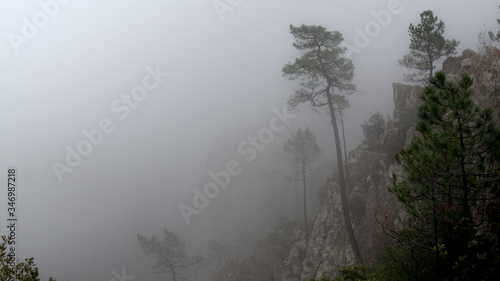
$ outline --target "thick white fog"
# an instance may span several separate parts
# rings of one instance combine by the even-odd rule
[[[300,127],[308,127],[316,134],[323,153],[316,165],[334,162],[333,134],[327,115],[315,113],[305,106],[292,113],[295,118],[277,120],[276,110],[282,114],[288,98],[294,93],[297,83],[282,77],[281,68],[301,54],[292,46],[294,40],[289,25],[322,25],[328,30],[341,31],[345,43],[355,47],[349,55],[355,66],[354,82],[359,92],[349,97],[350,107],[346,112],[346,134],[349,149],[355,148],[363,138],[360,124],[376,111],[393,115],[392,82],[402,82],[405,69],[396,64],[409,50],[408,24],[419,22],[419,13],[431,9],[446,25],[445,37],[459,40],[458,55],[466,48],[477,49],[477,33],[484,27],[495,32],[500,29],[498,1],[432,1],[388,0],[384,1],[224,0],[216,1],[128,0],[88,1],[25,0],[0,2],[0,68],[0,149],[3,186],[0,193],[0,232],[7,233],[7,168],[17,167],[17,254],[20,259],[34,256],[44,281],[51,275],[58,280],[118,280],[114,273],[124,270],[136,280],[165,280],[166,275],[151,273],[155,258],[145,256],[137,241],[137,234],[162,237],[162,228],[175,231],[184,240],[191,254],[203,254],[204,241],[240,232],[254,234],[251,229],[264,229],[280,215],[292,215],[293,203],[274,206],[285,189],[283,181],[286,164],[280,159],[283,142]],[[180,203],[193,206],[193,188],[200,189],[212,179],[208,173],[222,171],[231,160],[238,164],[240,173],[231,176],[230,183],[186,224],[179,208]],[[251,160],[237,149],[251,148],[248,138],[271,126],[281,126]],[[363,41],[358,33],[374,22],[378,27]],[[378,23],[375,16],[392,9],[390,17]],[[267,209],[276,213],[264,218]]]

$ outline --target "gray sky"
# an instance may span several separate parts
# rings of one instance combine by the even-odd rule
[[[44,279],[51,275],[60,280],[111,280],[113,271],[125,267],[127,274],[138,276],[136,280],[160,280],[163,276],[149,275],[151,260],[144,256],[136,241],[136,233],[161,235],[161,228],[174,228],[193,237],[196,226],[185,224],[178,209],[179,203],[189,203],[193,187],[202,185],[210,162],[209,150],[217,146],[216,137],[249,127],[254,135],[273,117],[273,109],[282,109],[297,84],[282,77],[281,67],[299,55],[292,46],[293,39],[289,32],[289,25],[314,24],[343,32],[345,43],[355,45],[356,28],[363,30],[374,19],[372,13],[387,9],[389,1],[307,1],[301,0],[251,1],[243,0],[219,17],[211,1],[135,0],[83,1],[73,0],[47,8],[52,15],[47,15],[37,1],[0,1],[0,62],[0,122],[2,137],[0,141],[2,176],[5,180],[7,167],[18,167],[18,198],[19,258],[35,256]],[[354,148],[362,137],[359,125],[375,111],[392,114],[392,82],[401,82],[403,69],[396,64],[408,51],[407,25],[419,22],[419,13],[430,8],[446,25],[446,37],[459,40],[458,55],[466,48],[477,49],[477,34],[485,23],[488,30],[499,30],[496,19],[500,17],[497,1],[417,1],[401,0],[396,14],[352,57],[355,67],[355,84],[365,94],[350,97],[351,106],[346,115],[350,149]],[[63,174],[61,183],[51,165],[56,161],[64,165],[68,146],[74,150],[85,138],[81,130],[95,130],[103,120],[110,120],[113,132],[103,133],[102,141],[69,173]],[[327,158],[333,155],[327,117],[312,114],[305,106],[280,136],[285,138],[299,126],[313,126]],[[122,95],[130,96],[133,88],[143,84],[148,67],[169,73],[168,77],[160,77],[153,89],[124,117]],[[0,218],[6,217],[6,191],[0,193]],[[37,31],[29,30],[24,20],[38,23]],[[236,158],[241,157],[234,146],[230,148]],[[196,222],[203,221],[203,211]],[[216,197],[209,204],[216,205]]]

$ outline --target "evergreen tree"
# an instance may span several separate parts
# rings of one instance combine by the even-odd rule
[[[40,281],[38,270],[34,261],[33,257],[27,259],[23,262],[15,261],[15,265],[11,266],[12,261],[7,249],[9,244],[7,236],[3,235],[1,238],[2,240],[0,243],[0,280],[5,281]],[[48,281],[56,281],[51,276]]]
[[[401,184],[395,184],[391,189],[405,208],[407,215],[404,219],[404,226],[402,230],[394,234],[401,248],[409,249],[414,257],[432,261],[432,266],[418,276],[419,280],[437,280],[452,279],[456,277],[460,280],[499,280],[495,269],[498,265],[500,253],[498,242],[499,237],[500,175],[500,132],[492,117],[492,109],[482,109],[471,100],[472,79],[467,74],[463,75],[457,85],[447,80],[444,72],[438,72],[430,81],[430,85],[426,87],[421,97],[424,103],[419,109],[419,121],[416,128],[421,135],[413,139],[409,147],[401,151],[397,158],[408,172],[407,180]]]
[[[309,242],[309,238],[307,216],[307,204],[306,189],[307,175],[309,171],[309,167],[320,153],[320,149],[316,142],[316,137],[307,127],[303,132],[300,128],[284,143],[283,148],[285,152],[291,155],[290,161],[293,168],[293,178],[300,181],[302,183],[303,195],[304,217],[304,222],[306,238],[306,246]]]
[[[290,26],[290,30],[295,39],[293,46],[304,54],[300,57],[295,59],[294,63],[286,64],[282,70],[284,76],[292,80],[300,79],[300,85],[293,96],[289,99],[288,103],[292,109],[303,103],[308,103],[314,108],[327,106],[328,108],[334,135],[337,163],[338,176],[341,196],[342,208],[346,229],[354,254],[357,263],[362,264],[363,260],[354,233],[347,203],[346,184],[342,160],[342,153],[335,109],[332,96],[336,94],[352,93],[355,89],[355,85],[351,83],[354,73],[354,67],[351,60],[343,57],[346,48],[339,46],[343,39],[341,33],[337,31],[327,31],[323,26],[313,26],[302,25],[298,27]]]
[[[182,269],[202,262],[203,258],[200,256],[191,257],[186,255],[185,250],[185,243],[173,232],[164,229],[164,237],[163,241],[159,241],[154,235],[149,239],[139,234],[137,236],[139,245],[143,250],[146,255],[153,255],[158,258],[158,262],[153,267],[157,273],[170,273],[173,281],[180,280],[179,274]]]
[[[379,142],[379,138],[386,128],[386,123],[384,117],[378,111],[370,116],[368,123],[365,121],[361,126],[364,136],[364,141],[369,147],[373,149],[377,149]]]
[[[495,34],[491,31],[488,32],[489,38],[493,41],[494,41],[498,43],[500,42],[500,31],[499,31]],[[500,19],[497,19],[497,23],[500,24]],[[500,6],[499,7],[500,9]]]
[[[450,56],[456,54],[455,50],[459,43],[458,41],[444,39],[443,34],[445,30],[445,25],[443,21],[438,21],[438,16],[434,17],[432,10],[428,10],[420,13],[421,22],[416,26],[409,24],[410,46],[410,53],[404,56],[403,59],[398,61],[399,65],[403,66],[407,68],[416,70],[418,72],[411,74],[405,74],[405,80],[418,83],[425,82],[433,76],[433,71],[435,67],[434,63],[441,58]]]

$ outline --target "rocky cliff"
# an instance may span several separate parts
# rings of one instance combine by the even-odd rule
[[[369,147],[378,147],[374,152],[364,145],[348,153],[347,165],[350,171],[348,195],[354,230],[366,265],[375,265],[390,240],[375,219],[376,214],[397,227],[397,217],[402,215],[402,209],[395,197],[386,190],[392,185],[394,173],[400,178],[404,177],[404,171],[394,160],[394,155],[416,135],[412,125],[416,120],[416,111],[420,104],[418,97],[422,91],[422,87],[393,83],[393,89],[395,106],[392,125],[380,136],[379,144]],[[267,243],[261,243],[256,246],[251,257],[241,262],[236,259],[227,259],[221,268],[216,280],[225,281],[297,281],[318,278],[324,275],[337,276],[337,268],[355,263],[354,255],[348,240],[341,211],[340,194],[338,185],[334,183],[329,186],[326,200],[315,221],[309,244],[306,250],[303,233],[297,229],[293,232],[293,242],[290,248],[286,249]],[[474,97],[480,105],[494,108],[496,118],[500,110],[500,50],[487,46],[485,54],[478,54],[471,50],[465,50],[460,57],[448,58],[443,64],[443,69],[451,79],[457,79],[461,73],[470,73],[474,79]]]
[[[444,61],[442,70],[447,73],[449,78],[456,80],[463,73],[469,73],[474,79],[473,91],[474,91],[473,99],[482,107],[491,107],[496,113],[500,112],[500,50],[491,46],[487,46],[485,54],[479,54],[469,49],[463,51],[462,56],[458,57],[450,58]],[[495,114],[496,122],[500,121],[498,114]]]

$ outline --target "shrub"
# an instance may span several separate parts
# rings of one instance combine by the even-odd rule
[[[338,278],[334,278],[326,276],[322,276],[320,279],[316,280],[312,278],[308,281],[375,281],[375,279],[369,278],[367,274],[366,273],[366,266],[364,265],[355,265],[351,266],[348,266],[339,268],[338,270],[341,276]]]

